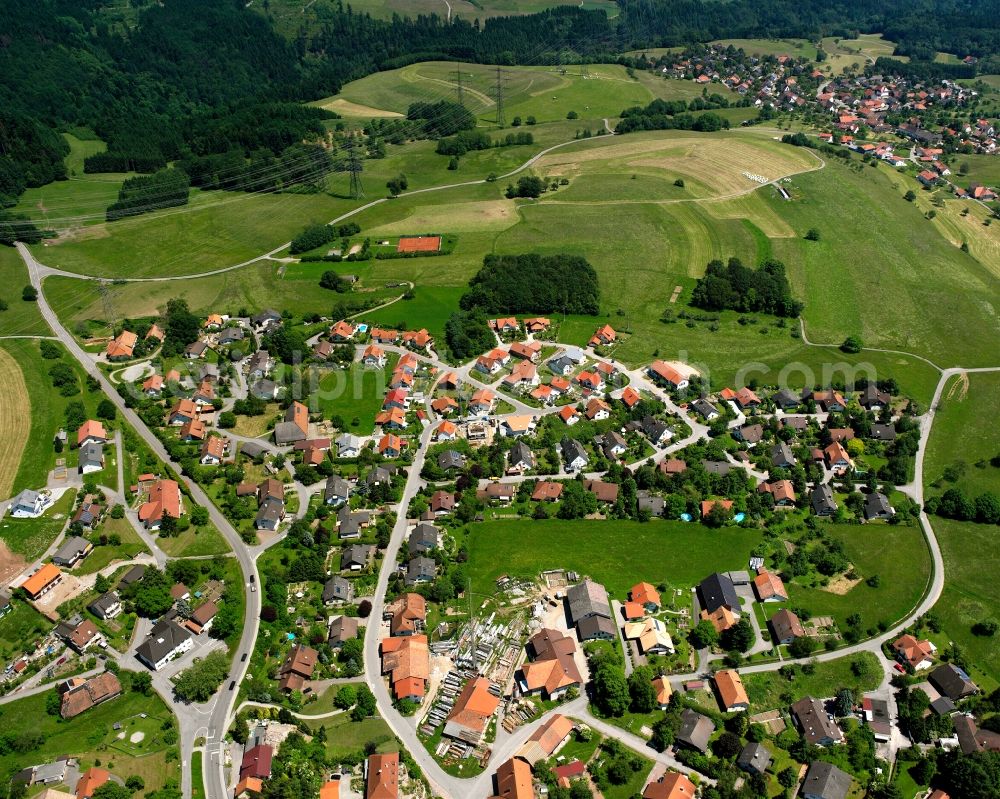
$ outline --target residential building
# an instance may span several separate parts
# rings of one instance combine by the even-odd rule
[[[52,562],[58,566],[65,568],[70,568],[83,559],[93,550],[93,544],[88,540],[80,536],[72,536],[63,542],[52,556]]]
[[[42,566],[23,583],[21,587],[31,600],[36,600],[46,594],[62,581],[62,571],[52,563],[47,563]]]
[[[738,756],[736,763],[739,768],[749,773],[754,774],[763,775],[766,771],[771,762],[771,753],[762,743],[748,742]]]
[[[780,577],[775,573],[763,570],[753,579],[754,590],[760,602],[784,602],[788,601],[788,593]]]
[[[741,604],[732,581],[726,574],[716,573],[704,579],[697,587],[697,595],[701,609],[711,614],[721,607],[725,607],[737,617],[741,611]]]
[[[255,778],[261,780],[267,780],[271,775],[271,769],[273,754],[273,748],[267,744],[260,743],[249,748],[244,752],[240,768],[240,779]]]
[[[388,675],[393,695],[396,700],[408,699],[420,703],[424,699],[430,669],[428,643],[426,635],[391,636],[382,640],[380,647],[382,659],[382,675]]]
[[[122,611],[122,607],[119,595],[116,591],[109,591],[94,601],[88,606],[88,610],[102,620],[108,620],[117,617]]]
[[[705,753],[708,751],[709,740],[715,729],[712,719],[685,707],[681,715],[681,724],[676,734],[675,739],[676,744]]]
[[[831,516],[839,507],[834,498],[830,486],[826,484],[815,485],[811,493],[810,498],[813,511],[817,516]]]
[[[177,519],[183,514],[183,507],[180,489],[176,480],[157,480],[148,492],[148,499],[140,507],[138,513],[139,520],[143,522],[147,529],[155,530],[159,529],[165,516]]]
[[[896,654],[896,658],[903,664],[907,664],[917,671],[926,669],[933,665],[933,657],[937,650],[934,644],[928,640],[920,640],[910,634],[904,634],[893,642],[892,647]]]
[[[851,776],[832,764],[822,761],[814,761],[810,765],[800,789],[800,796],[804,799],[845,799],[851,788],[852,782]]]
[[[529,639],[526,649],[531,659],[522,665],[518,682],[521,691],[526,695],[539,694],[546,700],[553,700],[561,698],[569,688],[579,688],[584,682],[576,662],[576,644],[572,638],[556,630],[544,628]]]
[[[318,652],[314,649],[298,642],[291,649],[287,655],[279,671],[279,689],[286,692],[301,691],[306,681],[311,679],[314,670],[318,659]]]
[[[398,781],[399,760],[398,753],[389,753],[387,754],[373,754],[368,757],[365,766],[365,799],[398,799]]]
[[[686,775],[676,771],[668,771],[656,781],[648,783],[642,794],[642,799],[693,799],[696,795],[696,787]]]
[[[713,683],[720,706],[724,712],[734,712],[749,709],[749,699],[739,674],[736,670],[731,669],[717,671],[713,678]]]
[[[63,718],[72,718],[99,704],[113,699],[121,695],[122,687],[116,675],[110,672],[105,672],[97,676],[86,680],[78,678],[72,678],[59,686],[59,692],[61,696],[61,704],[60,713]]]
[[[359,626],[357,618],[343,615],[335,618],[331,621],[329,629],[327,642],[331,648],[338,649],[347,641],[358,637]]]
[[[943,695],[955,701],[971,696],[979,691],[978,687],[964,670],[952,663],[944,663],[929,673],[928,679],[933,687]]]
[[[780,644],[790,644],[794,639],[805,635],[804,629],[797,615],[788,609],[782,609],[773,615],[769,621],[770,626],[775,639]]]
[[[791,705],[792,716],[809,744],[820,746],[829,746],[843,742],[843,733],[826,711],[821,701],[807,696]]]
[[[154,672],[162,668],[173,659],[180,656],[190,650],[193,646],[193,639],[190,633],[173,620],[164,618],[153,626],[148,637],[136,650],[136,657]]]

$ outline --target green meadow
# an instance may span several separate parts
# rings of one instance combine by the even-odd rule
[[[945,566],[945,589],[933,612],[941,621],[944,635],[962,646],[972,664],[991,679],[1000,683],[1000,640],[974,635],[970,629],[977,622],[996,617],[1000,599],[996,578],[1000,565],[1000,558],[995,542],[1000,529],[996,526],[950,520],[934,516],[930,520],[941,548]],[[989,490],[1000,495],[1000,469],[988,463],[1000,450],[996,437],[988,434],[995,426],[1000,386],[1000,373],[968,374],[968,385],[960,378],[953,378],[946,386],[935,417],[924,465],[925,489],[928,495],[938,495],[951,486],[959,486],[972,497]]]
[[[36,302],[22,300],[21,290],[30,283],[26,267],[17,250],[10,247],[0,246],[0,276],[2,276],[2,288],[0,288],[0,297],[7,305],[7,309],[0,312],[0,336],[25,335],[51,335],[49,328],[42,318]]]

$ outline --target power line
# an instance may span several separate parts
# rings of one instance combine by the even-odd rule
[[[350,196],[354,199],[360,199],[365,196],[361,178],[362,164],[357,152],[355,139],[352,134],[347,141],[348,169],[350,173]]]
[[[97,289],[102,301],[105,317],[113,332],[116,328],[119,320],[117,310],[112,295],[109,281],[105,280],[100,280],[97,285]]]
[[[462,71],[459,69],[452,72],[456,79],[457,91],[457,100],[458,104],[464,107],[464,97],[462,81]]]
[[[494,98],[496,105],[496,124],[499,129],[505,127],[504,98],[504,91],[509,78],[509,72],[498,65],[496,71],[496,80],[493,90]]]

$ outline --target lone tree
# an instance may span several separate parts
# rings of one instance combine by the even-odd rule
[[[816,228],[810,228],[805,235],[805,239],[811,241],[819,241],[821,236],[820,235],[820,231]]]
[[[843,342],[840,347],[841,350],[846,353],[853,354],[859,353],[863,348],[863,343],[860,337],[855,335],[849,335]]]

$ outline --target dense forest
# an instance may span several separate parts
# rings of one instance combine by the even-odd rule
[[[470,289],[460,300],[461,307],[467,310],[479,308],[492,313],[562,313],[596,315],[599,311],[600,290],[597,275],[593,267],[582,256],[564,255],[544,256],[536,254],[512,255],[489,254],[485,257],[483,266],[470,281]]]
[[[288,41],[275,32],[265,12],[236,0],[131,0],[135,23],[112,22],[105,0],[4,0],[0,10],[0,205],[11,205],[25,188],[65,177],[65,144],[54,131],[93,130],[107,145],[107,151],[87,159],[88,171],[132,169],[152,173],[176,160],[194,186],[257,189],[282,188],[283,181],[258,180],[255,176],[279,174],[292,161],[307,165],[297,177],[315,175],[314,153],[289,151],[322,132],[323,111],[302,108],[296,103],[336,93],[343,83],[373,72],[431,58],[505,64],[540,64],[579,60],[613,60],[624,49],[684,44],[726,37],[850,35],[859,31],[881,31],[899,44],[899,53],[924,62],[937,50],[986,57],[1000,52],[1000,0],[732,0],[723,4],[696,0],[618,0],[621,13],[611,21],[604,12],[564,6],[531,15],[449,22],[435,15],[377,20],[343,5],[317,5],[319,23]],[[681,114],[636,120],[637,125],[686,122]]]
[[[720,259],[708,262],[705,276],[698,280],[692,293],[691,304],[696,307],[714,311],[727,309],[748,312],[761,312],[783,317],[796,317],[802,312],[803,304],[792,297],[784,266],[781,262],[771,259],[766,260],[756,269],[745,266],[738,258],[731,258],[724,264]]]

